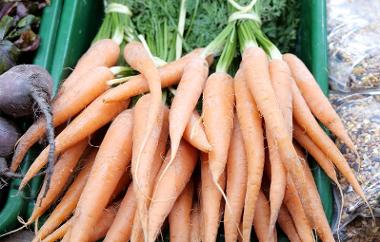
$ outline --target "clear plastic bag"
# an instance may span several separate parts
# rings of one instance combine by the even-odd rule
[[[349,163],[361,185],[375,216],[380,216],[380,90],[376,91],[360,92],[353,94],[330,93],[330,100],[343,122],[350,136],[357,148],[359,158],[348,148],[337,140],[338,147]],[[367,206],[359,196],[354,192],[352,188],[340,174],[339,181],[341,184],[344,196],[343,209],[343,213],[341,219],[340,227],[343,228],[357,217],[371,217],[370,211]],[[339,191],[335,189],[334,194],[337,207],[341,207],[341,199]]]
[[[328,7],[327,11],[329,52],[329,77],[331,89],[339,91],[347,92],[380,87],[380,48],[379,44],[380,38],[380,0],[328,0]]]

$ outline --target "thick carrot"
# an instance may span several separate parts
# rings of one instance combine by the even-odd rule
[[[269,202],[262,191],[260,191],[257,199],[256,204],[255,215],[253,221],[253,226],[256,233],[257,239],[258,237],[259,242],[272,241],[272,242],[277,241],[276,231],[275,227],[269,235],[269,238],[267,232],[269,228],[270,212]]]
[[[55,139],[55,154],[57,155],[73,145],[84,139],[109,122],[129,105],[129,101],[105,104],[102,100],[104,99],[101,95],[95,100],[74,119]],[[20,185],[21,190],[33,176],[39,172],[47,162],[49,147],[48,145],[35,160],[24,177]]]
[[[91,237],[88,241],[96,241],[104,237],[114,220],[118,210],[118,204],[113,204],[107,208],[102,212],[101,216],[96,224],[93,229],[93,232],[91,233]],[[42,242],[53,242],[62,239],[69,230],[71,230],[74,218],[73,217],[67,221],[56,230],[52,233],[42,240]]]
[[[126,100],[132,97],[149,91],[149,86],[145,76],[139,75],[131,77],[128,81],[112,89],[108,94],[104,96],[104,102],[114,102]],[[167,87],[178,83],[183,73],[184,68],[189,61],[200,54],[202,50],[201,49],[197,49],[177,60],[167,64],[159,69],[159,75],[161,82],[161,87]],[[209,63],[213,62],[210,58]]]
[[[298,124],[321,150],[331,161],[338,169],[351,185],[358,195],[368,204],[367,200],[363,191],[348,163],[345,158],[341,153],[334,143],[327,135],[319,125],[313,116],[305,101],[300,92],[297,86],[293,82],[292,89],[294,112],[294,117]]]
[[[311,210],[318,205],[311,200],[311,198],[309,194],[305,176],[301,163],[293,146],[292,139],[289,135],[285,120],[283,116],[274,91],[271,84],[269,76],[268,61],[266,54],[261,48],[253,47],[244,49],[242,67],[250,90],[262,115],[263,115],[266,125],[271,132],[277,144],[280,156],[288,174],[293,180],[299,193],[303,205],[307,210]]]
[[[144,144],[146,135],[146,123],[150,105],[151,94],[147,94],[139,99],[134,109],[134,122],[135,124],[133,132],[133,140],[132,165],[132,173],[134,188],[137,200],[137,209],[145,237],[147,234],[147,216],[150,194],[152,190],[152,170],[154,166],[155,156],[155,152],[157,148],[163,124],[165,110],[163,105],[160,101],[161,109],[161,113],[158,119],[155,120],[153,132],[150,136],[146,145],[143,149],[140,157],[140,153]]]
[[[108,202],[121,177],[124,173],[131,159],[132,151],[133,111],[130,109],[119,114],[111,124],[101,144],[87,182],[84,188],[76,209],[74,215],[74,221],[70,241],[88,241],[91,235],[91,230],[98,220],[101,215],[99,212],[106,208]]]
[[[82,57],[78,61],[73,71],[70,75],[64,82],[61,86],[59,92],[56,96],[59,96],[67,90],[71,90],[77,83],[81,81],[81,77],[87,72],[97,67],[101,66],[110,67],[116,64],[120,54],[120,49],[117,43],[110,39],[104,39],[98,41],[92,45]]]
[[[183,138],[192,145],[199,150],[206,153],[210,151],[211,151],[211,146],[208,141],[205,132],[203,124],[199,115],[197,111],[194,111],[192,114],[183,134]]]
[[[43,239],[52,232],[64,221],[70,216],[76,207],[77,203],[79,199],[83,189],[86,183],[94,161],[97,153],[97,149],[93,149],[87,159],[83,169],[79,173],[72,183],[59,203],[50,215],[38,232],[33,242]]]
[[[270,162],[271,168],[271,174],[275,174],[271,179],[269,196],[270,204],[270,220],[268,234],[269,235],[274,229],[284,196],[286,188],[286,172],[281,160],[276,144],[270,130],[267,127],[266,132],[269,149]],[[274,59],[269,62],[269,68],[272,85],[285,121],[289,136],[292,137],[292,124],[293,123],[292,112],[291,77],[291,73],[285,61]]]
[[[297,142],[311,154],[327,175],[334,183],[339,184],[334,166],[331,162],[326,156],[319,148],[307,135],[297,124],[294,124],[294,131],[293,129],[294,138]]]
[[[221,201],[222,195],[215,183],[213,179],[209,165],[207,154],[202,153],[201,156],[201,219],[202,241],[207,242],[212,242],[216,241],[219,226],[221,215],[220,210],[222,206]],[[224,190],[226,179],[223,173],[219,180],[219,186]]]
[[[108,231],[104,241],[116,242],[121,241],[129,241],[131,236],[133,219],[135,214],[136,208],[136,200],[133,189],[133,184],[131,184],[120,205],[119,209],[113,222],[111,226]]]
[[[68,90],[62,95],[54,99],[52,103],[53,122],[54,128],[62,124],[77,114],[101,94],[106,91],[108,87],[105,81],[112,79],[113,75],[109,68],[103,67],[98,67],[91,70],[81,77],[81,82],[74,86],[69,90]],[[18,167],[27,152],[38,140],[42,138],[46,130],[46,121],[44,118],[40,118],[32,125],[28,129],[19,140],[16,147],[12,160],[11,168],[14,172]]]
[[[216,72],[209,76],[206,82],[203,94],[203,111],[205,131],[208,139],[213,149],[209,153],[209,164],[212,177],[216,185],[219,178],[225,170],[228,155],[228,151],[233,129],[234,105],[234,92],[233,79],[227,74],[223,72]]]
[[[306,102],[310,109],[317,118],[333,133],[351,149],[356,152],[355,146],[345,129],[344,125],[330,103],[326,97],[323,93],[313,76],[302,61],[296,56],[292,54],[286,54],[282,57],[288,64],[290,68],[297,85],[306,101]]]
[[[168,222],[169,220],[170,237],[170,241],[175,242],[189,242],[191,233],[191,213],[193,197],[194,189],[194,185],[191,179],[190,181],[182,192],[182,193],[178,198],[175,203],[169,215]]]
[[[45,188],[47,184],[47,180],[45,177],[45,180],[38,196],[36,202],[33,212],[27,223],[30,224],[33,222],[44,213],[57,198],[62,190],[65,186],[69,178],[72,173],[78,162],[80,157],[84,151],[87,146],[88,141],[84,140],[65,151],[58,160],[57,164],[54,169],[53,173],[51,177],[51,183],[48,190],[45,195]]]
[[[234,83],[236,102],[236,109],[239,122],[242,133],[247,159],[247,186],[245,194],[245,199],[242,225],[243,241],[249,241],[252,228],[252,223],[255,211],[255,206],[257,197],[260,190],[264,167],[265,160],[264,141],[264,137],[261,118],[255,102],[249,90],[242,70],[239,70],[236,74]]]
[[[277,221],[279,225],[282,230],[286,235],[291,242],[301,242],[301,239],[298,234],[292,219],[287,208],[283,205],[282,205],[279,212],[278,217],[278,221]]]
[[[173,98],[169,114],[169,131],[171,143],[171,160],[173,160],[177,151],[186,127],[191,117],[204,88],[207,79],[209,67],[207,61],[203,58],[199,56],[189,61],[189,63],[185,66],[182,77],[176,90],[175,98]]]
[[[200,217],[200,210],[199,206],[198,201],[194,201],[194,202],[191,214],[191,225],[190,242],[200,242],[202,237],[201,230],[201,221],[202,221]]]
[[[165,174],[161,176],[171,159],[170,149],[166,156],[165,160],[157,177],[161,178],[156,184],[149,209],[148,219],[147,242],[154,242],[160,230],[162,225],[172,209],[177,199],[185,188],[191,177],[195,168],[197,161],[197,151],[189,144],[185,141],[181,141],[178,151],[170,167],[166,170]]]
[[[247,159],[243,139],[237,117],[234,117],[234,129],[229,150],[229,154],[227,164],[226,193],[227,199],[230,205],[230,209],[226,204],[224,211],[224,227],[225,241],[237,241],[238,235],[238,227],[240,223],[243,211],[244,205],[247,182]]]
[[[314,242],[313,231],[309,221],[306,215],[300,199],[292,179],[288,175],[287,180],[287,186],[284,198],[284,202],[294,222],[298,234],[302,241],[309,242]]]

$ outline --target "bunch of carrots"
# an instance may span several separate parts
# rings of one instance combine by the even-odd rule
[[[220,222],[223,221],[225,241],[249,241],[253,230],[260,241],[277,241],[276,223],[291,241],[315,241],[314,230],[322,241],[334,241],[310,168],[306,160],[306,153],[310,154],[333,182],[339,187],[335,168],[344,176],[365,202],[363,191],[343,155],[320,126],[318,120],[355,152],[355,147],[344,128],[343,124],[303,62],[293,54],[282,54],[261,30],[259,14],[254,7],[255,1],[243,7],[231,0],[231,16],[225,29],[205,48],[195,50],[174,60],[159,65],[142,38],[128,39],[123,52],[125,63],[138,74],[116,79],[112,67],[117,63],[120,53],[119,43],[109,39],[97,40],[81,58],[71,74],[62,85],[52,104],[54,126],[60,130],[55,139],[55,165],[50,178],[46,177],[32,215],[26,224],[30,225],[50,209],[50,213],[43,225],[36,233],[35,241],[95,241],[102,238],[106,241],[139,241],[152,242],[160,238],[165,228],[169,228],[170,241],[216,241]],[[15,171],[31,146],[44,136],[47,124],[41,119],[35,122],[18,142],[11,167]],[[47,164],[49,147],[46,147],[33,162],[21,183],[21,189]],[[235,62],[239,63],[237,72],[232,74],[231,67]],[[215,71],[211,65],[218,55]]]

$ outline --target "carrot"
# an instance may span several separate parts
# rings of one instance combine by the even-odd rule
[[[91,229],[96,223],[101,215],[99,212],[105,208],[112,194],[129,163],[132,155],[132,142],[133,118],[133,112],[129,109],[118,115],[109,128],[101,144],[87,182],[84,188],[76,209],[74,215],[74,221],[70,241],[88,241],[91,235]]]
[[[144,240],[144,236],[141,221],[138,212],[135,212],[135,216],[134,216],[132,228],[131,237],[130,241],[133,242],[143,242]]]
[[[73,71],[67,79],[63,83],[60,88],[59,92],[56,96],[61,96],[61,94],[74,87],[80,80],[82,76],[87,72],[97,67],[101,66],[110,67],[116,64],[120,54],[120,49],[117,43],[110,39],[104,39],[98,41],[92,45],[82,57],[78,61]]]
[[[254,47],[252,48],[246,48],[243,54],[243,58],[242,67],[250,90],[265,121],[266,125],[271,132],[278,147],[280,157],[285,167],[287,172],[293,180],[299,193],[303,205],[307,210],[311,210],[318,205],[311,200],[309,195],[305,175],[302,168],[302,165],[293,146],[291,136],[289,136],[288,130],[274,91],[270,82],[268,67],[268,60],[266,54],[261,48]]]
[[[99,67],[90,70],[81,77],[81,81],[70,89],[60,96],[55,98],[52,103],[53,126],[56,127],[62,124],[77,114],[101,94],[106,91],[108,87],[105,81],[112,79],[113,75],[109,68],[103,67]],[[11,169],[15,172],[27,152],[38,140],[42,138],[46,130],[46,119],[40,118],[31,126],[28,129],[19,140],[12,159]]]
[[[208,141],[207,139],[201,119],[197,111],[194,111],[192,114],[183,134],[183,138],[192,145],[199,150],[203,152],[207,152],[211,151],[211,146]]]
[[[275,174],[271,179],[269,195],[270,205],[270,218],[268,235],[273,231],[284,196],[286,187],[286,172],[281,160],[271,131],[267,128],[266,132],[269,149],[270,162],[271,168],[271,174]],[[270,61],[269,68],[272,85],[280,106],[290,138],[292,135],[292,125],[293,121],[292,116],[292,103],[290,71],[285,61],[274,59]]]
[[[194,201],[194,202],[191,214],[191,225],[190,242],[200,242],[202,237],[201,232],[201,225],[200,210],[199,206],[198,201]]]
[[[55,154],[57,155],[73,145],[84,139],[109,122],[129,105],[129,101],[107,104],[103,103],[103,97],[100,96],[95,100],[74,119],[55,139]],[[47,163],[47,158],[49,149],[48,145],[35,160],[24,177],[20,185],[21,190],[33,176]]]
[[[216,241],[218,229],[220,221],[221,213],[220,215],[221,201],[222,195],[215,183],[213,179],[209,165],[208,158],[206,154],[202,153],[201,156],[201,216],[202,222],[201,220],[202,237],[203,235],[202,241],[207,242],[211,242]],[[219,180],[219,185],[223,191],[225,185],[225,174],[222,174]]]
[[[345,129],[344,125],[328,100],[323,93],[313,76],[302,61],[296,56],[291,54],[286,54],[282,57],[288,64],[291,70],[293,76],[306,102],[310,109],[317,118],[333,133],[348,146],[351,150],[356,151],[355,146]]]
[[[301,238],[299,236],[297,232],[293,221],[291,217],[287,208],[283,205],[282,205],[279,211],[278,218],[278,223],[282,230],[286,235],[291,242],[301,242]]]
[[[190,181],[180,195],[176,201],[170,213],[168,218],[170,231],[170,241],[175,242],[179,241],[188,242],[190,241],[191,229],[191,214],[194,186],[194,185],[191,179]]]
[[[219,178],[224,172],[227,160],[229,144],[231,139],[233,128],[234,106],[234,94],[233,79],[227,74],[223,72],[216,72],[209,76],[206,82],[203,95],[203,110],[205,131],[208,139],[212,147],[212,149],[209,154],[209,164],[212,177],[216,185]]]
[[[129,166],[124,172],[118,182],[114,190],[113,191],[108,203],[109,204],[113,202],[114,202],[114,200],[119,198],[121,193],[122,194],[124,195],[131,181],[130,168],[129,170]]]
[[[309,152],[318,163],[325,172],[327,175],[334,183],[339,184],[334,166],[331,162],[326,156],[319,148],[305,133],[297,124],[294,124],[294,128],[293,132],[295,140],[304,148]]]
[[[52,232],[64,221],[70,216],[76,207],[77,203],[79,199],[83,189],[87,181],[88,176],[90,172],[97,153],[97,149],[93,149],[90,153],[83,168],[68,189],[63,197],[60,202],[49,216],[48,218],[38,232],[33,242],[36,242],[44,238]]]
[[[257,199],[256,204],[255,215],[253,221],[253,226],[257,237],[260,242],[271,241],[277,241],[277,240],[276,232],[275,227],[269,235],[271,237],[267,237],[268,233],[267,232],[269,228],[270,212],[269,202],[262,191],[260,191]]]
[[[306,216],[305,211],[303,207],[300,199],[294,184],[290,177],[288,175],[287,180],[287,185],[283,203],[285,204],[294,222],[298,234],[302,241],[309,242],[314,242],[313,233],[312,228],[308,219]]]
[[[154,242],[160,230],[162,225],[172,209],[177,199],[185,188],[190,179],[195,167],[197,160],[197,153],[195,149],[185,141],[181,141],[178,151],[172,164],[166,171],[162,177],[161,174],[163,173],[170,161],[170,151],[166,154],[165,160],[157,177],[161,177],[162,179],[158,181],[155,187],[149,209],[148,220],[147,241]]]
[[[246,153],[244,148],[244,144],[239,124],[235,116],[234,123],[234,128],[230,146],[228,159],[227,164],[227,176],[226,193],[229,204],[231,204],[231,210],[227,207],[225,208],[224,219],[224,232],[226,241],[237,241],[238,235],[238,229],[243,211],[246,190],[247,180],[247,162]]]
[[[33,222],[44,213],[57,198],[60,193],[64,187],[69,178],[72,173],[78,162],[80,157],[84,151],[87,146],[87,140],[83,140],[75,146],[72,147],[65,151],[60,157],[57,164],[54,169],[51,179],[51,184],[45,195],[45,188],[47,185],[47,181],[46,176],[42,187],[38,196],[36,202],[33,212],[29,219],[27,223],[30,224]]]
[[[327,135],[319,125],[315,119],[312,114],[295,83],[293,83],[292,88],[293,101],[294,109],[294,117],[296,121],[299,125],[313,141],[338,169],[351,185],[358,195],[368,204],[367,200],[363,191],[354,174],[346,160],[334,143]]]
[[[186,127],[191,117],[204,88],[207,79],[209,66],[206,60],[198,55],[188,62],[184,69],[182,77],[177,87],[175,96],[173,98],[169,114],[169,131],[171,143],[171,161],[173,161]]]
[[[96,241],[104,237],[107,231],[113,222],[117,213],[119,204],[114,204],[103,210],[101,216],[96,224],[93,229],[93,232],[91,233],[91,237],[88,241]],[[56,230],[45,238],[42,242],[53,242],[62,239],[69,230],[71,234],[71,228],[73,223],[74,218],[73,217],[67,221]]]
[[[149,195],[153,185],[151,182],[152,180],[152,170],[154,166],[155,156],[155,152],[158,145],[164,118],[164,106],[160,101],[161,109],[161,113],[158,119],[156,119],[154,124],[155,128],[149,138],[146,146],[144,146],[146,134],[146,124],[151,98],[151,94],[147,94],[139,99],[134,109],[134,123],[136,124],[133,131],[133,140],[132,163],[132,175],[134,183],[134,189],[137,200],[137,209],[142,225],[144,236],[147,235],[147,214],[150,195]],[[142,148],[143,148],[143,152],[141,153]]]
[[[116,102],[126,100],[132,97],[149,91],[149,86],[145,76],[139,75],[131,77],[128,81],[110,90],[111,91],[104,96],[104,102]],[[184,68],[188,62],[196,56],[198,56],[202,50],[201,49],[197,49],[177,60],[167,64],[159,69],[159,75],[161,82],[161,87],[167,87],[178,83],[183,73]],[[209,63],[213,61],[210,58]]]
[[[133,219],[135,214],[136,208],[136,200],[133,189],[133,184],[130,184],[128,190],[123,199],[121,203],[118,211],[115,218],[106,235],[104,241],[111,241],[115,242],[120,241],[129,241],[131,235]]]
[[[244,208],[242,225],[243,241],[249,241],[252,228],[252,223],[255,211],[256,200],[261,186],[265,160],[264,141],[264,137],[261,118],[255,102],[249,90],[242,70],[239,70],[236,75],[234,84],[236,101],[236,109],[239,122],[242,133],[247,159],[247,186],[245,196]]]

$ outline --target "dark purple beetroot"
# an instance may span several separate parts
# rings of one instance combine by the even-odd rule
[[[0,157],[7,157],[11,155],[13,153],[15,145],[20,136],[20,135],[16,127],[13,123],[6,119],[2,117],[0,117]]]

